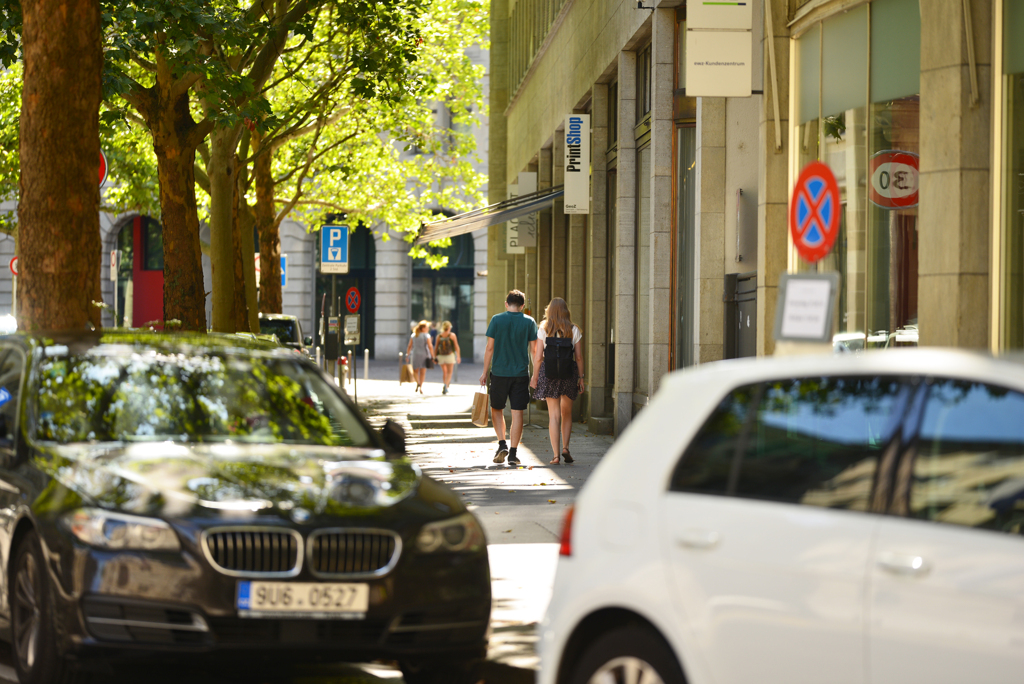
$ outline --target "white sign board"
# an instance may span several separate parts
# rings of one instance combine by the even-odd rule
[[[753,19],[753,2],[706,2],[696,1],[687,3],[686,10],[686,26],[688,30],[751,30]]]
[[[535,247],[537,243],[537,214],[530,214],[509,220],[506,224],[507,248],[507,253],[514,254],[524,254],[527,247]],[[535,193],[537,189],[537,172],[520,172],[517,184],[511,187],[516,189],[516,196],[522,196]],[[510,188],[510,197],[513,196]]]
[[[348,260],[349,227],[343,225],[339,226],[323,226],[321,230],[321,273],[328,274],[341,274],[348,273],[349,259]]]
[[[832,273],[782,274],[779,285],[779,298],[775,326],[775,340],[784,340],[810,342],[826,342],[832,340],[832,322],[836,299],[839,287],[839,274]]]
[[[752,31],[698,31],[688,30],[686,38],[686,96],[691,97],[749,97],[751,93],[753,50]]]
[[[590,214],[590,179],[591,147],[590,114],[571,114],[566,117],[565,124],[564,196],[563,203],[565,214]]]
[[[344,346],[359,346],[361,337],[360,324],[360,315],[355,314],[344,316]]]
[[[525,247],[518,244],[518,232],[513,224],[513,220],[506,222],[506,254],[525,254]],[[513,199],[521,195],[518,184],[510,184],[508,187],[508,199]]]

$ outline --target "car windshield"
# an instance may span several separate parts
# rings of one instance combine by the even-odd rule
[[[267,334],[272,334],[276,336],[281,344],[294,344],[300,342],[301,338],[298,331],[298,326],[296,320],[286,319],[260,319],[260,333]]]
[[[69,354],[66,347],[49,347],[37,364],[33,435],[39,440],[58,443],[155,441],[280,443],[338,446],[371,446],[371,438],[361,422],[315,369],[295,360],[256,353],[244,355],[237,352],[172,353],[164,351],[113,350],[101,347],[79,355]]]

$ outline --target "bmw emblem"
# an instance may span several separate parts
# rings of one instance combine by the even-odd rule
[[[291,519],[296,523],[301,524],[307,522],[311,518],[311,513],[307,509],[301,508],[297,508],[292,511],[291,515]]]

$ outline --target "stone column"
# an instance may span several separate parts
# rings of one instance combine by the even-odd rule
[[[587,313],[583,341],[586,387],[589,397],[589,419],[598,416],[608,416],[610,389],[607,374],[608,303],[609,289],[607,279],[608,246],[607,149],[609,144],[608,109],[609,88],[607,84],[594,84],[592,91],[591,122],[592,129],[591,146],[591,210],[588,218],[586,307]],[[591,429],[595,430],[595,425],[591,421]],[[607,430],[601,426],[601,433]]]
[[[375,236],[376,257],[375,278],[375,329],[374,356],[377,361],[397,363],[398,353],[405,351],[410,333],[410,260],[408,256],[408,243],[392,235],[390,240],[384,241],[381,236]]]
[[[564,204],[561,199],[553,203],[552,212],[551,243],[551,281],[552,297],[558,297],[567,298],[566,285],[566,276],[567,230],[568,222],[567,217],[564,213]],[[553,186],[564,185],[564,132],[561,125],[555,133],[552,154]]]
[[[473,302],[473,362],[482,363],[486,342],[486,330],[489,322],[488,309],[488,275],[480,275],[488,272],[487,256],[488,248],[488,229],[477,230],[473,235],[475,255]]]
[[[636,178],[636,151],[634,135],[636,120],[636,53],[632,51],[621,51],[618,60],[618,90],[619,94],[618,123],[617,209],[615,294],[616,300],[616,319],[613,323],[615,343],[615,433],[620,434],[630,422],[632,415],[634,353],[635,283]]]
[[[672,213],[673,147],[673,96],[675,57],[675,8],[655,10],[652,17],[652,73],[650,238],[649,303],[649,374],[648,378],[649,396],[657,391],[662,377],[668,372],[673,314],[671,277],[672,271],[672,231],[674,224]]]
[[[969,0],[980,102],[971,104],[971,69],[967,56],[967,29],[962,2],[931,2],[922,13],[921,52],[919,258],[919,312],[920,344],[978,348],[989,347],[990,237],[985,227],[990,226],[991,66],[992,58],[992,0]]]
[[[694,358],[698,364],[723,358],[724,311],[723,294],[725,246],[726,174],[725,122],[726,121],[726,98],[697,98],[696,148],[695,235],[695,283],[694,291],[697,295],[695,323]]]
[[[503,114],[509,102],[509,56],[510,44],[509,5],[508,0],[492,0],[490,4],[490,58],[489,109],[491,113],[488,123],[488,203],[492,204],[507,199],[507,122]],[[506,274],[505,223],[488,228],[488,259],[487,318],[502,311],[510,274]]]
[[[542,315],[543,307],[551,300],[551,244],[552,210],[548,208],[540,212],[538,219],[537,256],[538,290],[536,294],[538,304],[537,313],[538,323]],[[539,155],[538,188],[542,190],[550,189],[552,185],[552,147],[547,147],[540,150]]]
[[[772,355],[775,345],[773,334],[779,275],[787,271],[788,239],[788,197],[789,91],[790,40],[787,25],[789,19],[788,0],[770,0],[771,24],[774,31],[774,46],[778,93],[771,74],[767,31],[769,23],[766,17],[762,48],[764,52],[764,94],[759,129],[758,161],[760,170],[758,194],[757,356]],[[778,97],[781,140],[776,137],[774,102]]]

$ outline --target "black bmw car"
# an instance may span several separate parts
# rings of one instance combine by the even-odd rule
[[[404,438],[395,424],[376,432],[318,368],[294,352],[228,336],[115,333],[0,337],[0,627],[8,627],[21,683],[74,682],[82,673],[140,657],[204,659],[237,656],[250,663],[263,659],[299,664],[329,661],[398,660],[408,682],[457,682],[470,676],[471,663],[484,655],[490,606],[489,570],[483,529],[455,496],[403,457]]]

